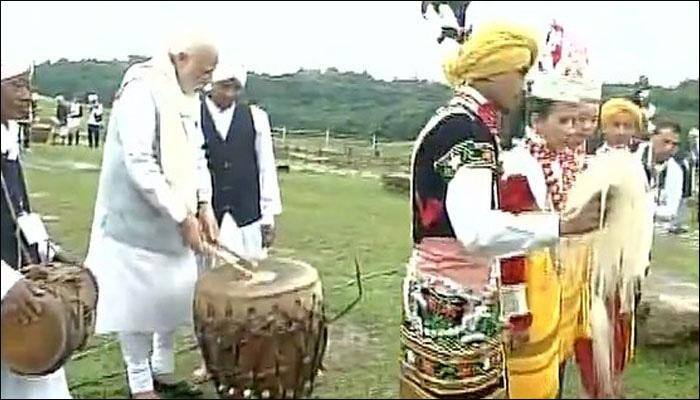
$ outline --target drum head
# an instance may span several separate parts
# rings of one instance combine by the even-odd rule
[[[38,321],[27,325],[22,325],[17,322],[18,313],[14,312],[4,315],[1,322],[1,328],[2,362],[9,367],[11,371],[21,375],[43,375],[51,372],[57,365],[65,351],[68,335],[65,323],[68,319],[63,315],[65,309],[57,299],[47,294],[41,300],[42,313]]]
[[[301,261],[285,258],[271,257],[259,263],[257,267],[251,270],[253,278],[247,277],[234,268],[225,264],[205,272],[199,279],[197,285],[198,292],[214,295],[226,293],[229,298],[257,298],[271,296],[276,296],[282,293],[290,292],[313,285],[319,281],[318,272],[308,264]]]

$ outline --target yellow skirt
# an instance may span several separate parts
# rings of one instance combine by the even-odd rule
[[[528,257],[526,271],[527,296],[528,306],[532,315],[532,324],[529,329],[529,342],[522,345],[508,354],[507,363],[508,389],[510,398],[555,398],[559,389],[559,353],[560,347],[558,329],[560,317],[560,288],[557,274],[548,251],[531,252]]]
[[[561,318],[559,327],[560,337],[560,357],[563,362],[573,356],[574,350],[574,343],[577,338],[588,336],[588,328],[587,307],[588,299],[587,292],[590,257],[590,245],[578,239],[562,239],[559,246],[559,250],[561,297]]]

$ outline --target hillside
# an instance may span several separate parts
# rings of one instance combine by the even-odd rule
[[[286,126],[293,129],[330,129],[335,132],[368,136],[375,132],[384,140],[405,140],[414,138],[435,109],[445,102],[450,96],[450,89],[442,84],[413,80],[387,82],[374,79],[369,75],[330,69],[324,72],[312,70],[302,70],[295,73],[278,76],[251,73],[248,80],[247,97],[268,110],[275,126]],[[39,92],[51,96],[62,94],[67,98],[84,98],[88,92],[95,91],[107,104],[111,101],[124,71],[137,57],[133,57],[128,61],[108,61],[86,60],[74,62],[64,60],[54,63],[38,64],[35,83]],[[673,88],[653,87],[650,101],[657,105],[658,119],[673,119],[681,124],[685,133],[692,126],[698,126],[698,80],[688,80]],[[604,85],[604,97],[632,94],[632,85]]]

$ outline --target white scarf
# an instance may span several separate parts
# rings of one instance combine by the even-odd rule
[[[196,94],[188,95],[183,93],[178,83],[174,67],[168,57],[154,57],[153,59],[132,66],[126,73],[121,87],[122,89],[130,82],[137,79],[143,80],[151,89],[158,112],[158,127],[157,131],[159,147],[158,159],[165,177],[175,195],[185,200],[189,212],[195,212],[197,204],[196,160],[194,153],[194,146],[190,142],[185,125],[185,120],[190,119],[197,120],[198,100]]]

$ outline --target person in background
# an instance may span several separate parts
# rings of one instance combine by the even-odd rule
[[[685,233],[688,230],[685,224],[685,220],[687,212],[687,202],[690,197],[692,197],[692,189],[693,169],[692,160],[689,155],[682,156],[682,157],[677,154],[674,159],[681,168],[683,173],[682,195],[678,211],[670,227],[669,232],[675,234]]]
[[[643,115],[641,109],[631,101],[623,98],[612,98],[604,103],[601,108],[601,131],[605,142],[596,150],[596,153],[603,153],[615,149],[630,149],[633,137],[637,136],[642,131],[643,125]]]
[[[88,99],[90,110],[87,123],[88,133],[88,143],[90,148],[99,148],[100,140],[100,132],[103,115],[103,107],[99,100],[97,94],[89,94]]]
[[[678,150],[680,127],[677,123],[664,121],[657,124],[650,142],[652,153],[652,160],[658,181],[656,197],[655,219],[665,224],[666,228],[672,231],[678,223],[679,213],[683,196],[683,170],[674,157]]]
[[[56,144],[56,139],[60,140],[62,145],[66,145],[66,141],[68,137],[68,115],[70,111],[70,107],[61,94],[55,97],[56,103],[56,120],[55,133],[53,137],[52,144]]]
[[[33,112],[35,102],[32,100],[32,106],[27,119],[22,120],[18,122],[20,130],[20,138],[19,138],[22,149],[26,151],[30,151],[30,147],[31,133],[33,117],[34,113]]]
[[[78,146],[80,139],[80,124],[82,117],[82,107],[77,98],[74,98],[70,105],[68,117],[67,121],[68,129],[68,145],[71,146],[75,141],[75,145]]]
[[[693,194],[697,196],[698,192],[698,182],[700,162],[700,141],[699,132],[697,128],[691,128],[688,134],[688,139],[690,143],[691,172],[691,195]]]

